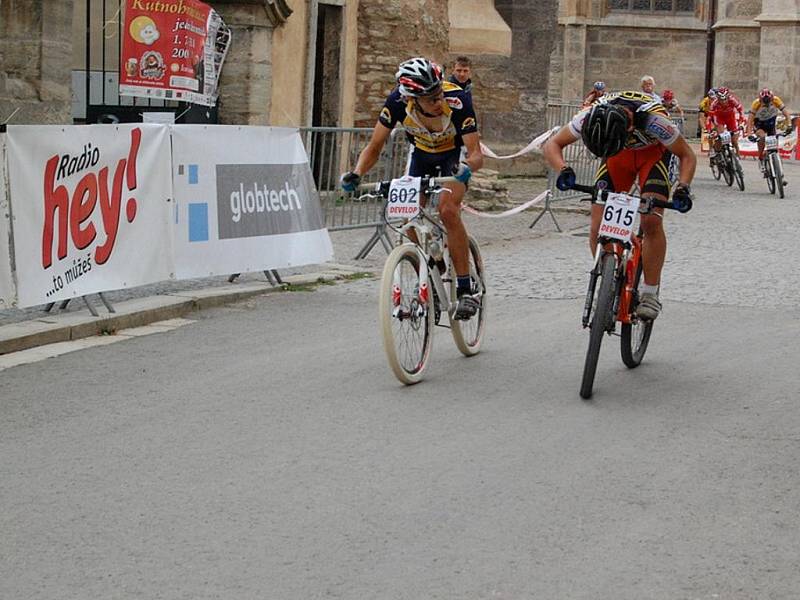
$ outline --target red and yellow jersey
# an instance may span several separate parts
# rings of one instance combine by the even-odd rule
[[[785,108],[785,104],[779,96],[775,95],[771,103],[767,105],[764,105],[759,98],[753,101],[749,112],[753,115],[755,120],[764,121],[777,117]]]

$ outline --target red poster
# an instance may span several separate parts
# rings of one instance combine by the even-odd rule
[[[162,98],[211,105],[215,104],[218,76],[229,36],[225,36],[223,45],[217,40],[221,30],[228,31],[219,16],[211,7],[197,0],[129,0],[126,4],[120,71],[120,94],[125,95]]]

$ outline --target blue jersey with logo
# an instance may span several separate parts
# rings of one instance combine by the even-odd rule
[[[415,146],[415,152],[434,154],[446,153],[463,146],[462,135],[477,132],[477,122],[470,95],[458,86],[448,82],[443,82],[443,91],[446,105],[441,119],[442,131],[430,131],[422,123],[421,116],[413,99],[403,97],[397,88],[388,96],[379,116],[379,122],[391,130],[397,123],[401,123],[410,141]]]

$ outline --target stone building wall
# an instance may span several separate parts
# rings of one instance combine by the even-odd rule
[[[548,60],[555,40],[555,30],[558,5],[557,0],[495,0],[496,9],[512,29],[512,45],[511,56],[484,55],[472,56],[475,71],[473,95],[483,138],[491,147],[519,149],[546,128],[545,110],[547,106],[550,65]]]
[[[220,122],[226,124],[261,125],[269,125],[272,73],[272,37],[274,25],[269,19],[263,5],[229,0],[213,0],[211,4],[231,29],[233,42],[222,71],[220,80],[219,115]]]
[[[388,0],[381,2],[362,0],[359,9],[359,32],[356,125],[371,127],[386,96],[393,86],[394,68],[404,59],[417,55],[428,56],[449,66],[457,54],[466,54],[473,60],[473,96],[482,137],[490,144],[516,146],[527,142],[544,127],[544,113],[547,101],[550,66],[548,60],[554,40],[557,0],[495,0],[496,9],[512,30],[512,56],[464,52],[448,53],[448,24],[447,3],[440,0]]]
[[[73,6],[71,0],[52,2],[44,0],[1,0],[0,5],[0,123],[4,122],[16,109],[20,109],[12,118],[11,123],[21,124],[70,123],[71,91],[72,31]]]
[[[447,2],[440,0],[392,0],[370,1],[363,0],[359,3],[358,18],[358,42],[356,87],[355,126],[373,127],[386,96],[394,88],[394,74],[399,63],[414,56],[426,56],[444,64],[449,46]]]
[[[704,61],[697,59],[706,55],[706,36],[704,32],[673,30],[658,31],[646,29],[610,27],[594,27],[587,30],[586,57],[583,75],[584,91],[588,91],[594,81],[603,79],[610,89],[639,89],[641,76],[648,73],[655,78],[657,93],[667,88],[674,90],[679,101],[691,106],[696,98],[701,98],[703,93],[705,68]]]
[[[602,79],[612,88],[637,87],[639,76],[645,72],[655,76],[657,91],[670,86],[684,106],[694,107],[705,91],[706,56],[706,32],[712,0],[697,0],[694,15],[657,16],[645,13],[637,14],[607,10],[607,0],[559,0],[559,22],[556,43],[551,57],[550,96],[553,100],[574,100],[589,89],[593,80]],[[761,87],[769,86],[782,96],[792,110],[800,110],[800,73],[795,66],[800,63],[800,0],[718,0],[716,18],[712,25],[715,39],[712,79],[714,85],[727,85],[743,100],[752,100]]]

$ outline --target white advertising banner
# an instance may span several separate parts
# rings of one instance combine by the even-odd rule
[[[10,204],[7,186],[6,171],[6,154],[5,150],[6,140],[6,134],[0,134],[0,309],[12,307],[15,301],[15,293],[10,261],[10,249],[11,245],[10,232]]]
[[[324,226],[318,197],[305,150],[297,130],[292,128],[183,125],[172,127],[173,183],[176,202],[173,229],[176,275],[180,279],[275,269],[326,262],[332,259],[332,243]]]
[[[170,278],[173,273],[169,224],[171,189],[169,129],[165,126],[152,124],[57,126],[9,126],[7,136],[8,173],[13,220],[15,265],[17,276],[18,306],[26,307],[97,292],[137,286]]]

